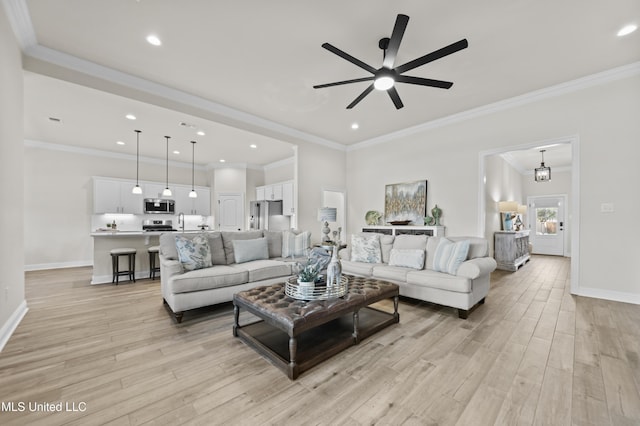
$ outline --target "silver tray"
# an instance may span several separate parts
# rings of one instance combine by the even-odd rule
[[[343,275],[341,278],[340,283],[336,286],[327,286],[325,281],[316,283],[314,287],[300,286],[297,281],[297,276],[289,277],[285,283],[285,294],[292,298],[300,300],[325,300],[338,298],[344,296],[348,290],[348,281],[347,277]]]

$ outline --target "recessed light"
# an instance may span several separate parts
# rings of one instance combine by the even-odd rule
[[[352,127],[350,128],[355,130],[359,128],[359,124],[358,123],[354,123],[350,126]]]
[[[197,135],[204,136],[205,134],[205,132],[201,130],[200,129],[197,133]]]
[[[136,120],[136,116],[132,114],[127,114],[125,117],[130,120]]]
[[[622,29],[621,29],[618,31],[617,36],[624,36],[629,34],[633,32],[637,29],[637,25],[633,24],[632,24],[624,26]]]
[[[252,144],[251,143],[250,148],[256,149],[257,147],[257,145],[256,144]]]
[[[121,145],[125,145],[125,142],[121,141],[117,141],[116,144]]]
[[[175,150],[174,149],[173,154],[177,154],[175,155],[180,154],[180,151]]]
[[[221,159],[220,158],[219,162],[223,163],[227,161],[225,159]]]
[[[146,38],[147,42],[155,46],[160,46],[162,43],[160,39],[155,35],[151,34],[153,35],[148,35]]]

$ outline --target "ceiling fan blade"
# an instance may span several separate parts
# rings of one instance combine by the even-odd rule
[[[396,108],[396,109],[400,109],[404,106],[395,87],[391,87],[391,88],[387,90],[387,91],[393,102]]]
[[[442,48],[402,65],[395,68],[395,71],[400,74],[428,63],[454,53],[460,50],[464,49],[468,47],[468,42],[466,39],[462,39],[462,40]]]
[[[394,27],[387,49],[385,50],[385,54],[383,63],[383,67],[387,68],[392,69],[398,52],[401,41],[409,20],[408,16],[402,14],[398,14]]]
[[[372,84],[371,84],[351,103],[345,108],[350,109],[351,109],[356,105],[366,96],[374,89],[374,85]]]
[[[343,51],[328,43],[323,43],[322,47],[350,62],[361,68],[362,68],[371,73],[375,74],[377,70],[371,66],[352,56]]]
[[[347,84],[373,80],[376,76],[369,76],[371,77],[367,77],[361,78],[348,80],[331,83],[312,86],[316,89],[330,87],[334,86]]]
[[[399,82],[418,85],[435,87],[439,88],[448,89],[453,86],[453,82],[438,80],[429,79],[417,77],[399,75],[396,79],[396,82]]]

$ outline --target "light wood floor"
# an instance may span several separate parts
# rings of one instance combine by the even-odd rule
[[[400,302],[400,324],[388,328],[309,371],[293,382],[232,335],[232,306],[227,304],[186,314],[182,325],[175,324],[163,306],[158,281],[143,280],[132,284],[89,286],[91,270],[84,268],[26,273],[26,289],[29,311],[0,355],[0,401],[27,404],[22,412],[0,412],[0,425],[182,424],[305,424],[514,425],[518,424],[581,425],[640,425],[640,306],[571,296],[569,292],[569,261],[561,258],[536,256],[517,273],[495,272],[487,302],[470,314],[468,321],[458,319],[454,310],[406,299]],[[29,403],[62,403],[85,411],[30,412]]]

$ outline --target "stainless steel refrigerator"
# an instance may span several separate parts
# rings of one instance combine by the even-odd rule
[[[278,231],[285,230],[290,228],[290,217],[282,215],[282,201],[251,201],[250,203],[249,230],[265,230]]]

